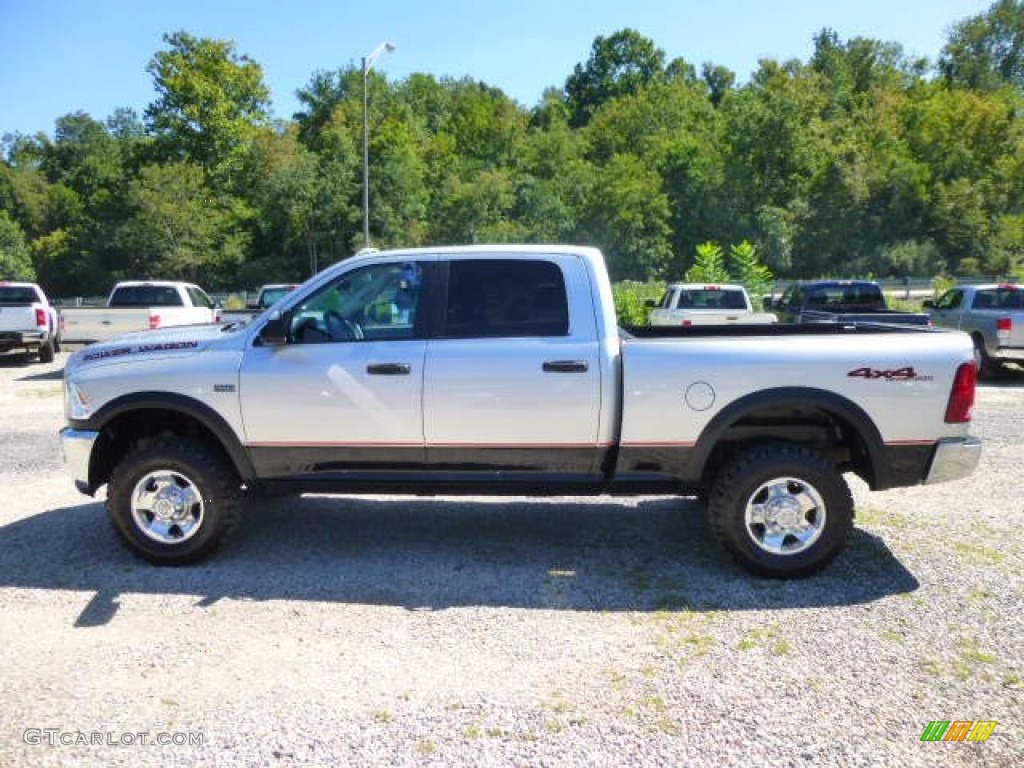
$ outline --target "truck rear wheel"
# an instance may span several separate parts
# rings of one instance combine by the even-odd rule
[[[39,346],[38,351],[39,361],[44,364],[52,362],[55,358],[55,351],[54,340],[51,338]]]
[[[823,454],[806,446],[784,443],[773,443],[754,447],[742,452],[720,472],[712,487],[708,504],[711,526],[716,536],[743,567],[758,575],[777,578],[797,578],[809,575],[827,565],[842,549],[852,528],[853,502],[849,488],[840,474]]]
[[[196,562],[208,556],[237,524],[241,497],[238,479],[229,463],[218,453],[197,442],[174,436],[166,436],[129,452],[114,469],[108,486],[107,509],[113,524],[130,548],[147,561],[159,565],[183,565]]]

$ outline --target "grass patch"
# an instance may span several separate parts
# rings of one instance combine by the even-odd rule
[[[902,530],[910,527],[910,521],[906,516],[896,513],[872,507],[858,507],[856,514],[857,523],[870,526],[894,528]]]
[[[954,551],[965,563],[973,565],[997,565],[1003,562],[1005,555],[999,551],[981,545],[959,542],[954,545]]]
[[[738,650],[745,651],[761,647],[767,648],[775,656],[788,655],[792,650],[790,644],[781,627],[776,622],[769,625],[747,632],[737,645]]]
[[[979,648],[976,639],[972,638],[964,638],[959,642],[960,650],[960,656],[964,660],[979,664],[992,664],[997,662],[998,658],[995,654],[984,651]]]

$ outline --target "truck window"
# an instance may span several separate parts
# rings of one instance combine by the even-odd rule
[[[198,307],[211,309],[214,308],[214,303],[210,297],[201,289],[196,286],[187,286],[186,289],[190,297],[192,303],[194,307]]]
[[[998,307],[1002,310],[1016,310],[1024,308],[1024,292],[1019,289],[1011,288],[1000,288],[997,293],[998,299]]]
[[[960,307],[963,297],[963,291],[954,289],[948,291],[939,298],[935,306],[938,309],[948,310]]]
[[[448,293],[443,336],[449,338],[466,338],[564,336],[569,334],[568,305],[564,279],[559,266],[545,260],[453,260],[450,264]]]
[[[370,265],[344,274],[293,309],[289,337],[292,344],[371,340],[410,339],[420,335],[417,326],[423,271],[421,263],[403,262]]]
[[[0,286],[0,305],[15,305],[32,304],[38,300],[35,292],[31,287],[25,286]]]
[[[173,286],[145,285],[135,285],[117,287],[108,302],[109,307],[142,307],[165,306],[183,306],[184,303],[177,289]]]

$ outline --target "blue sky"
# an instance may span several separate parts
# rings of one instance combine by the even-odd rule
[[[102,121],[118,107],[131,107],[141,114],[155,96],[146,64],[163,47],[162,34],[184,29],[195,36],[234,41],[237,51],[259,61],[272,96],[274,116],[289,119],[297,107],[294,91],[308,83],[313,73],[356,63],[384,40],[395,42],[397,50],[378,59],[377,69],[394,81],[416,72],[478,79],[499,88],[525,106],[534,106],[547,86],[561,87],[575,64],[586,60],[594,38],[630,26],[654,41],[669,61],[679,55],[698,66],[705,60],[728,66],[745,82],[760,58],[809,58],[814,33],[827,25],[845,39],[861,35],[901,43],[909,53],[937,59],[952,23],[990,8],[992,0],[722,0],[695,2],[691,0],[518,0],[511,2],[456,0],[276,0],[0,0],[0,132],[53,133],[56,118],[79,109]]]

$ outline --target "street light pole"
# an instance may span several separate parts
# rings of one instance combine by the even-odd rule
[[[392,52],[397,48],[392,42],[382,42],[370,55],[362,57],[363,91],[363,221],[364,247],[369,247],[370,243],[369,230],[369,139],[368,116],[368,74],[375,60],[384,52]]]

